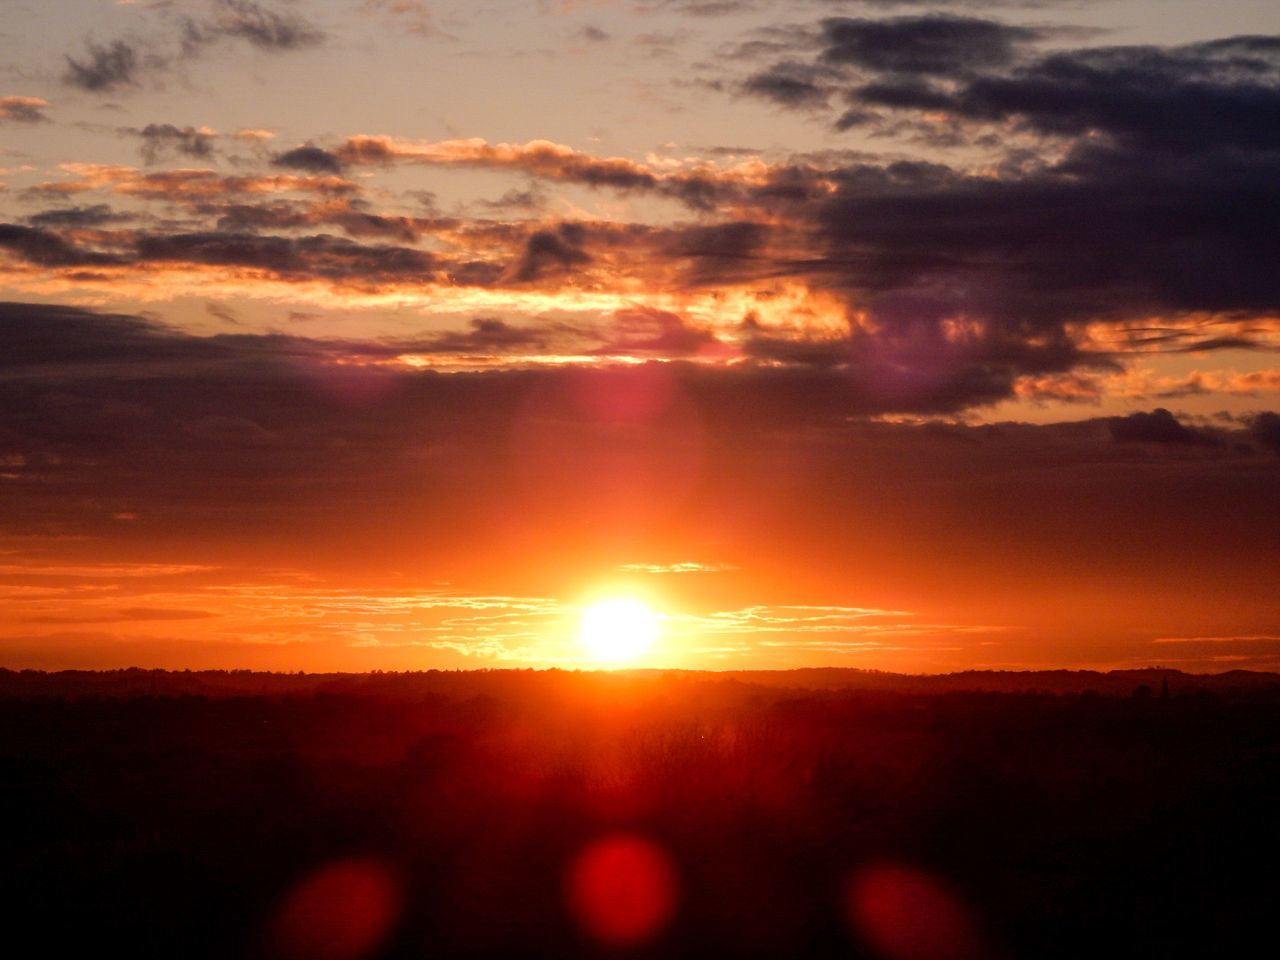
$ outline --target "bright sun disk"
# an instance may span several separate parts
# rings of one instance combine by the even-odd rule
[[[636,657],[648,651],[656,640],[658,629],[657,617],[646,604],[636,599],[619,597],[604,599],[590,605],[584,610],[581,623],[582,642],[597,660],[620,661]]]

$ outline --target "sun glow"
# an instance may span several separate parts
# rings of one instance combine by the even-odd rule
[[[581,622],[582,643],[597,660],[617,662],[638,657],[651,649],[658,635],[658,620],[652,610],[641,601],[627,597],[613,597],[598,601],[585,608]]]

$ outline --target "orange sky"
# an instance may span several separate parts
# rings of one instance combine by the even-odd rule
[[[1272,596],[1280,503],[1280,246],[1280,39],[1276,14],[1246,2],[1156,18],[1144,4],[1004,5],[990,18],[962,5],[795,3],[402,4],[367,0],[206,0],[186,5],[68,2],[25,5],[0,37],[0,594],[0,666],[333,669],[594,665],[576,630],[583,606],[616,592],[640,596],[659,614],[660,636],[644,665],[718,668],[836,665],[918,671],[1038,667],[1280,668],[1280,614]]]

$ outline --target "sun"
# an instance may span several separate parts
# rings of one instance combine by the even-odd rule
[[[585,646],[597,660],[616,662],[634,658],[649,651],[658,636],[658,618],[644,602],[630,597],[613,597],[597,601],[584,609],[581,622],[581,637]]]

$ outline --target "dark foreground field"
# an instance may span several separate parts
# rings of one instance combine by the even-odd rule
[[[0,781],[4,788],[2,911],[6,940],[43,944],[35,956],[93,956],[121,947],[125,956],[290,958],[839,956],[905,958],[1250,956],[1273,939],[1280,902],[1280,678],[1250,674],[1211,680],[1180,675],[976,675],[948,681],[832,673],[750,676],[501,672],[315,678],[242,674],[0,674]]]

